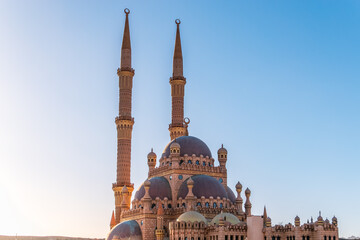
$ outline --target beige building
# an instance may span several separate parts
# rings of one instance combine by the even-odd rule
[[[295,217],[293,224],[279,225],[272,225],[264,207],[264,213],[259,216],[252,214],[251,191],[247,188],[243,193],[243,187],[239,182],[234,186],[235,193],[227,184],[227,150],[222,146],[217,150],[217,155],[213,156],[207,145],[200,139],[189,135],[188,130],[189,119],[184,118],[184,100],[186,79],[183,75],[183,60],[180,35],[180,20],[176,20],[176,34],[173,64],[173,73],[170,79],[172,102],[172,120],[169,125],[170,141],[162,153],[158,156],[152,151],[147,155],[147,163],[149,168],[147,180],[142,184],[134,194],[134,186],[131,182],[130,174],[131,164],[131,148],[132,130],[134,123],[131,106],[134,71],[131,66],[131,49],[129,23],[129,10],[125,9],[126,16],[121,55],[121,65],[118,71],[120,92],[119,115],[115,120],[117,131],[118,146],[117,153],[117,179],[113,186],[115,198],[115,207],[110,224],[111,230],[106,240],[123,240],[127,239],[142,240],[239,240],[338,240],[337,218],[333,217],[331,222],[322,218],[320,213],[317,221],[301,224],[299,217]]]

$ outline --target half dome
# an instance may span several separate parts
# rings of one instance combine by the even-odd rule
[[[113,227],[106,239],[107,240],[142,240],[142,235],[140,227],[138,223],[134,220],[129,220],[131,221],[127,221],[120,223]]]
[[[212,197],[217,198],[217,197],[224,198],[228,198],[227,192],[223,186],[218,180],[213,177],[206,175],[195,175],[190,178],[194,181],[194,186],[192,190],[194,195],[198,198],[200,198],[203,196],[206,198]],[[187,180],[188,182],[189,178],[183,182],[180,187],[178,192],[178,196],[176,197],[180,198],[180,197],[184,199],[188,193]]]
[[[190,156],[192,156],[193,153],[197,156],[203,155],[204,157],[209,156],[210,158],[212,157],[211,152],[207,145],[201,140],[195,137],[191,136],[182,136],[175,139],[168,144],[165,148],[163,152],[162,157],[169,157],[170,155],[170,146],[175,140],[180,146],[180,156],[184,156],[186,154]]]
[[[160,197],[158,198],[163,199],[166,197],[170,200],[172,199],[172,194],[170,185],[168,181],[165,177],[154,177],[150,179],[149,178],[150,184],[151,183],[149,191],[150,196],[152,199],[156,199],[156,197]],[[138,200],[141,200],[145,194],[144,182],[138,189],[136,193],[134,198]]]
[[[202,222],[207,223],[207,221],[205,217],[201,214],[195,211],[189,211],[182,214],[178,217],[176,221],[179,222],[183,221],[186,222]]]
[[[233,225],[240,223],[240,220],[234,215],[230,213],[221,213],[217,215],[212,219],[212,220],[210,224],[213,225],[218,225],[221,218],[222,220],[223,218],[224,222],[227,222]]]

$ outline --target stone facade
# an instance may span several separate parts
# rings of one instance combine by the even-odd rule
[[[134,120],[131,115],[131,100],[134,71],[131,67],[131,50],[129,24],[128,16],[130,11],[125,9],[126,17],[121,57],[121,66],[118,70],[120,91],[119,115],[115,120],[118,133],[117,181],[113,185],[115,197],[115,214],[112,215],[108,240],[118,239],[171,240],[285,240],[338,240],[337,218],[323,221],[320,213],[316,222],[300,224],[300,219],[296,217],[293,224],[279,225],[272,225],[265,208],[262,215],[252,215],[251,191],[247,188],[244,192],[245,203],[242,197],[242,185],[238,182],[235,187],[236,195],[227,184],[227,170],[228,152],[222,145],[217,152],[217,161],[213,158],[210,150],[204,142],[199,139],[188,134],[188,125],[190,121],[184,118],[184,100],[186,80],[183,75],[183,60],[180,35],[180,20],[175,20],[177,25],[173,65],[173,74],[170,79],[172,102],[172,121],[169,128],[171,142],[166,146],[164,151],[159,157],[151,150],[147,157],[147,162],[149,169],[148,178],[132,196],[134,187],[130,180],[131,156],[131,136]]]

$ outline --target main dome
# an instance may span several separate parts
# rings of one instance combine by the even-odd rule
[[[158,198],[163,199],[166,197],[170,200],[172,199],[172,194],[170,185],[168,181],[165,177],[154,177],[148,180],[151,182],[151,183],[149,191],[150,196],[152,199],[156,199],[156,197],[160,197]],[[145,194],[144,184],[142,184],[139,188],[135,194],[135,199],[141,200],[141,199]]]
[[[127,221],[120,223],[113,227],[106,239],[107,240],[142,240],[142,233],[139,224],[134,220],[129,220],[131,221]]]
[[[223,186],[218,180],[213,177],[206,175],[195,175],[191,177],[194,183],[193,190],[192,188],[193,193],[197,198],[201,198],[203,196],[206,198],[212,197],[217,198],[217,197],[224,198],[228,198],[227,192]],[[181,198],[180,197],[184,199],[188,193],[188,189],[187,184],[189,178],[183,182],[180,187],[178,193],[178,198]]]
[[[212,155],[211,152],[207,145],[201,140],[195,137],[191,136],[181,136],[171,141],[165,148],[163,152],[162,157],[169,157],[170,155],[170,146],[175,140],[180,146],[180,156],[184,156],[186,154],[190,156],[193,154],[197,156],[203,155],[204,157],[209,156],[211,159]]]

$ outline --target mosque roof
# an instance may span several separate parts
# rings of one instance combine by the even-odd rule
[[[203,141],[198,138],[191,136],[181,136],[171,141],[165,148],[163,152],[162,157],[169,157],[170,155],[170,146],[175,140],[180,146],[180,156],[184,156],[186,154],[190,156],[194,154],[197,156],[203,155],[205,157],[207,156],[212,157],[211,151],[208,147]]]
[[[201,214],[195,211],[189,211],[182,214],[178,217],[176,221],[179,222],[183,221],[186,222],[202,222],[207,223],[207,221],[205,217]]]
[[[159,199],[164,199],[166,196],[170,201],[172,198],[172,194],[170,185],[168,181],[165,177],[154,177],[150,179],[149,180],[151,184],[149,189],[149,193],[151,198],[154,199],[157,197],[161,198]],[[136,192],[134,198],[140,200],[145,194],[145,192],[144,183],[143,183]]]
[[[203,196],[206,198],[212,197],[217,198],[217,197],[224,198],[222,197],[228,198],[228,196],[227,192],[223,186],[218,180],[213,177],[206,175],[195,175],[190,178],[194,181],[194,186],[192,190],[194,195],[198,198],[200,198]],[[188,193],[187,180],[188,182],[189,178],[183,182],[180,187],[178,192],[178,196],[176,197],[180,198],[180,197],[184,199]]]
[[[129,220],[131,221],[126,221],[118,224],[114,227],[112,229],[106,239],[107,240],[142,240],[142,233],[139,224],[134,220]]]

